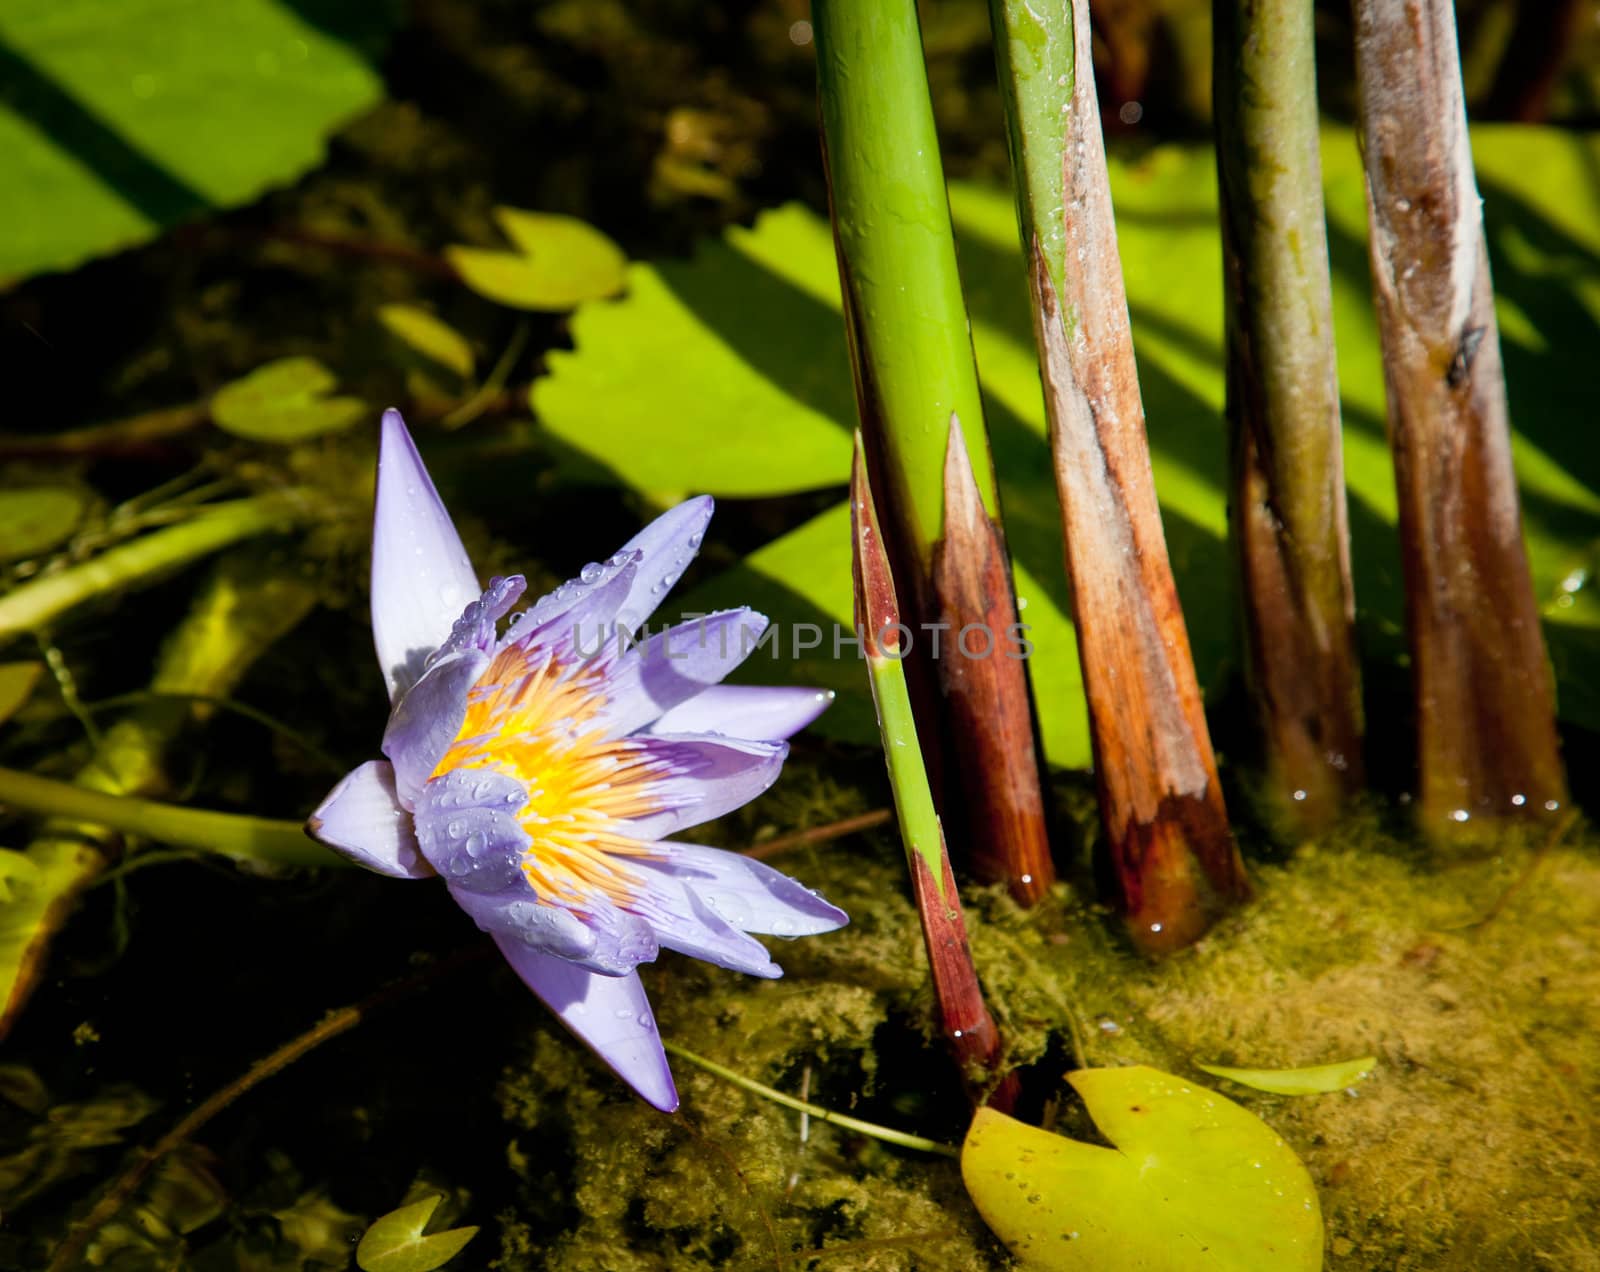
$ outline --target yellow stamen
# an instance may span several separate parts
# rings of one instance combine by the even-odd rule
[[[662,768],[631,739],[603,740],[593,718],[605,702],[600,674],[589,667],[562,667],[547,653],[536,663],[525,650],[507,646],[494,659],[470,693],[465,718],[456,739],[435,768],[432,778],[457,769],[493,768],[519,780],[529,796],[517,819],[533,840],[523,856],[523,871],[540,897],[558,903],[580,902],[597,892],[621,906],[636,900],[644,882],[626,859],[653,856],[652,846],[621,831],[621,822],[656,810],[652,789]]]

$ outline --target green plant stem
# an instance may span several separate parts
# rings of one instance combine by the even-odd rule
[[[308,839],[303,823],[197,809],[129,796],[116,795],[0,767],[0,806],[31,815],[78,820],[103,826],[124,835],[133,835],[175,846],[211,851],[241,862],[288,866],[343,865],[345,859]]]
[[[1339,399],[1320,161],[1312,0],[1215,0],[1214,93],[1225,281],[1227,392],[1232,475],[1230,532],[1241,579],[1245,675],[1255,713],[1264,781],[1261,793],[1268,823],[1291,837],[1324,828],[1364,783],[1360,678],[1356,658]]]
[[[289,528],[295,518],[298,501],[288,491],[198,508],[185,520],[110,549],[85,562],[31,580],[0,598],[0,643],[28,631],[41,629],[78,605],[138,586],[246,538]]]
[[[1015,1076],[997,1073],[1003,1058],[1000,1037],[983,995],[972,956],[942,827],[928,779],[901,653],[899,606],[866,469],[864,447],[858,433],[851,486],[853,571],[856,625],[861,635],[893,795],[943,1031],[976,1103],[988,1090],[988,1102],[1004,1110],[1015,1100]]]
[[[824,144],[842,286],[865,437],[885,458],[885,508],[926,572],[942,533],[944,452],[950,416],[957,415],[968,432],[977,485],[991,515],[997,506],[992,465],[981,424],[983,414],[914,0],[817,0],[812,9]]]
[[[755,1081],[670,1041],[663,1041],[666,1051],[714,1075],[783,1106],[806,1114],[817,1121],[825,1122],[901,1147],[952,1158],[960,1157],[957,1147],[863,1121],[803,1101]]]
[[[999,522],[999,506],[914,0],[817,0],[813,7],[824,154],[858,410],[875,488],[882,503],[889,553],[908,614],[921,624],[948,624],[948,631],[984,630],[996,644],[1018,621],[1009,560]],[[931,660],[914,644],[908,668],[936,798],[980,878],[1005,881],[1022,904],[1035,903],[1053,881],[1030,694],[1024,662],[999,656],[963,659],[956,651]]]
[[[1167,951],[1196,940],[1225,908],[1249,892],[1227,817],[1194,666],[1166,548],[1145,430],[1094,81],[1087,0],[991,0],[1024,249],[1071,583],[1072,608],[1089,714],[1104,844],[1132,939],[1151,954]]]
[[[1510,442],[1510,423],[1482,212],[1471,156],[1453,4],[1448,0],[1357,0],[1355,49],[1370,229],[1370,262],[1384,358],[1388,425],[1395,464],[1408,639],[1417,719],[1420,820],[1429,834],[1473,837],[1503,818],[1551,816],[1568,802],[1555,718],[1554,687],[1525,549]]]

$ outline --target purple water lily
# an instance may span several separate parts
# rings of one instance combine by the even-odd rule
[[[311,835],[371,870],[405,879],[441,876],[454,899],[494,940],[517,973],[566,1025],[649,1103],[671,1112],[677,1092],[636,967],[666,948],[764,978],[782,974],[753,932],[789,937],[826,932],[845,924],[847,915],[785,875],[737,854],[665,838],[745,804],[775,781],[787,752],[785,738],[817,717],[832,695],[802,688],[721,686],[719,682],[753,648],[767,621],[747,608],[720,613],[633,641],[698,547],[713,509],[708,496],[689,500],[661,516],[604,563],[592,565],[502,625],[527,586],[522,576],[495,577],[483,591],[398,412],[383,415],[372,559],[372,622],[376,649],[393,705],[378,759],[353,770],[307,823]]]

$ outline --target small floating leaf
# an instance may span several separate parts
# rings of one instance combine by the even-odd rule
[[[452,1259],[477,1233],[478,1227],[465,1227],[423,1236],[423,1230],[442,1198],[435,1195],[391,1212],[375,1221],[362,1238],[356,1252],[356,1264],[365,1272],[432,1272]]]
[[[211,401],[214,422],[226,432],[251,440],[287,444],[352,427],[368,412],[365,402],[350,396],[329,396],[337,386],[337,377],[318,360],[308,357],[290,357],[270,362],[219,389]]]
[[[35,661],[0,663],[0,724],[2,724],[25,704],[44,669],[44,663]]]
[[[37,486],[0,491],[0,560],[15,560],[32,556],[55,547],[70,537],[81,521],[86,505],[84,494],[70,486]]]
[[[1327,1093],[1344,1089],[1365,1078],[1376,1065],[1376,1058],[1371,1055],[1350,1060],[1317,1066],[1288,1069],[1267,1069],[1237,1068],[1196,1063],[1196,1067],[1208,1073],[1258,1090],[1281,1095],[1307,1095]]]
[[[416,306],[395,303],[379,307],[378,317],[384,328],[412,353],[465,381],[472,379],[475,367],[475,356],[469,343],[462,335],[431,313]]]
[[[1040,1272],[1316,1272],[1322,1265],[1323,1230],[1320,1209],[1310,1177],[1296,1156],[1270,1127],[1225,1097],[1149,1067],[1080,1070],[1069,1075],[1097,1126],[1116,1148],[1111,1149],[1055,1135],[988,1109],[978,1110],[962,1149],[963,1181],[986,1222],[1027,1268]]]
[[[469,288],[488,299],[514,308],[558,312],[570,309],[583,302],[612,296],[624,289],[626,257],[617,245],[595,228],[575,218],[503,207],[496,209],[495,217],[516,251],[500,251],[461,246],[446,248],[446,257]]]

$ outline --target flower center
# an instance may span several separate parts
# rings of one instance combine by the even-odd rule
[[[619,830],[623,822],[656,810],[652,789],[664,766],[638,742],[628,739],[604,740],[593,718],[605,702],[603,672],[592,666],[562,666],[548,653],[539,656],[511,645],[499,652],[469,694],[465,718],[457,738],[436,766],[433,778],[455,769],[494,768],[519,780],[528,798],[517,819],[532,839],[521,864],[530,883],[543,901],[578,903],[597,890],[620,906],[627,906],[642,890],[642,881],[625,859],[655,856],[651,846]]]

